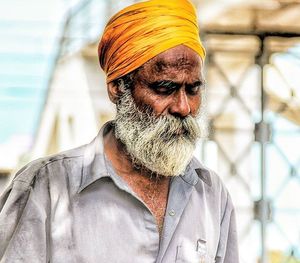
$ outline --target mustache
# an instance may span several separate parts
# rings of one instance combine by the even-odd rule
[[[157,137],[164,141],[172,141],[181,138],[183,138],[187,140],[192,141],[196,140],[199,136],[199,128],[196,121],[193,117],[189,116],[183,118],[177,117],[170,115],[166,115],[157,118],[157,122],[152,127],[151,133]],[[151,134],[148,136],[151,137]]]

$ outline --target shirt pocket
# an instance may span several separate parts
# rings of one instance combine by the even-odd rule
[[[188,243],[184,243],[178,246],[177,247],[176,259],[175,262],[178,263],[214,263],[216,262],[214,258],[204,249],[197,250],[194,245],[192,245]]]

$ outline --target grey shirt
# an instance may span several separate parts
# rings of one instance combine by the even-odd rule
[[[19,171],[0,199],[0,262],[35,262],[94,263],[105,262],[113,263],[184,262],[195,263],[211,262],[238,263],[238,258],[235,219],[233,206],[229,195],[217,175],[203,167],[197,160],[193,159],[182,176],[174,177],[171,181],[162,235],[160,237],[154,216],[143,202],[115,172],[112,166],[103,153],[103,135],[112,127],[108,123],[90,144],[50,157],[34,161]]]

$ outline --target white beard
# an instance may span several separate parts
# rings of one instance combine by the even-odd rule
[[[201,131],[196,117],[188,116],[185,118],[179,118],[171,115],[156,117],[148,106],[143,112],[138,107],[135,102],[130,90],[126,90],[117,103],[117,113],[115,123],[115,136],[125,145],[127,153],[129,154],[134,166],[139,168],[143,167],[156,174],[167,176],[177,176],[183,173],[191,160],[196,146],[196,140],[201,136]]]

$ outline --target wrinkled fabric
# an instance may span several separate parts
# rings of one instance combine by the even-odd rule
[[[106,74],[108,83],[129,73],[143,65],[146,62],[157,55],[169,49],[182,44],[192,49],[204,60],[205,55],[205,51],[200,39],[196,11],[191,2],[187,0],[151,0],[134,4],[122,10],[112,17],[105,28],[103,35],[98,47],[98,53],[100,65]]]
[[[17,262],[34,262],[97,263],[101,262],[120,263],[177,262],[238,263],[236,231],[234,209],[229,195],[217,175],[203,167],[197,160],[193,159],[182,176],[176,177],[171,181],[163,230],[161,237],[154,217],[145,204],[115,172],[112,166],[103,153],[103,136],[111,127],[110,123],[104,126],[97,137],[90,144],[53,156],[37,160],[29,164],[17,173],[11,184],[0,198],[0,263]]]

